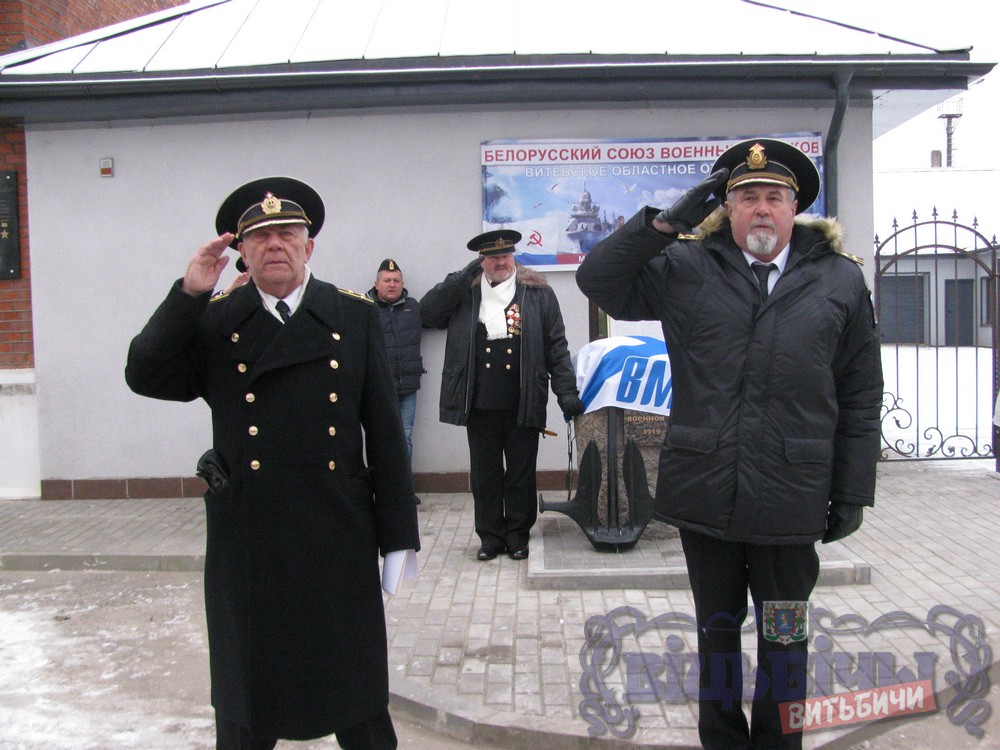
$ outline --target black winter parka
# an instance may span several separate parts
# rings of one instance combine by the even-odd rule
[[[858,264],[843,252],[838,224],[827,219],[795,224],[788,262],[769,297],[761,304],[755,278],[732,236],[725,214],[717,214],[699,241],[678,241],[649,226],[656,209],[647,208],[589,252],[576,276],[580,289],[611,316],[621,320],[660,320],[671,362],[673,395],[669,426],[661,452],[656,493],[656,514],[666,522],[720,539],[764,544],[807,543],[822,539],[830,502],[873,505],[883,383],[880,353],[870,295]]]

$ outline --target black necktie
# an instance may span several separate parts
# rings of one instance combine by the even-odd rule
[[[290,309],[287,303],[283,300],[278,300],[275,305],[275,308],[279,314],[283,323],[287,323],[290,317]]]
[[[765,264],[760,262],[753,262],[752,269],[757,277],[759,290],[762,300],[766,300],[768,296],[768,278],[772,269],[776,268],[776,265],[772,263]]]

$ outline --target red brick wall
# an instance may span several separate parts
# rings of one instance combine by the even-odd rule
[[[83,33],[168,8],[183,4],[188,0],[6,0],[0,3],[0,52],[36,46]]]
[[[0,131],[0,171],[16,170],[18,182],[18,218],[21,279],[0,279],[0,369],[29,368],[33,366],[33,353],[30,284],[30,273],[27,237],[28,218],[25,176],[25,157],[24,130],[19,126],[1,126]]]
[[[38,46],[160,10],[183,4],[187,0],[18,0],[0,2],[0,53]],[[21,279],[0,279],[0,369],[30,368],[34,366],[26,182],[26,158],[23,126],[3,124],[0,128],[0,171],[16,170],[18,179],[19,237]]]

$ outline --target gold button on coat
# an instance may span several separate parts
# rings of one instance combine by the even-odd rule
[[[339,341],[341,339],[341,335],[337,332],[333,332],[331,337],[335,340]]]
[[[261,465],[259,460],[251,460],[250,465],[251,469],[255,471],[259,470],[259,469]]]
[[[334,426],[330,426],[329,429],[329,435],[331,436],[335,436],[336,434],[336,427]]]
[[[335,393],[330,393],[329,398],[331,402],[337,402],[338,398],[338,394],[334,392]]]
[[[252,436],[257,436],[259,431],[257,426],[250,426],[248,430],[249,434]]]
[[[231,334],[231,341],[235,343],[239,341],[240,337],[239,334],[235,332]]]
[[[330,365],[332,369],[338,369],[339,367],[339,362],[336,360],[330,360]]]
[[[328,465],[331,471],[335,470],[336,466],[336,462],[331,460]]]
[[[247,365],[243,363],[239,363],[237,368],[240,373],[245,373],[247,370]]]
[[[255,395],[252,393],[247,393],[245,397],[246,401],[249,403],[253,403],[255,400]]]

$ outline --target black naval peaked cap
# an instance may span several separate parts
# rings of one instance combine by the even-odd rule
[[[522,236],[518,231],[509,229],[500,229],[486,232],[475,237],[467,243],[468,249],[484,256],[516,252],[516,243],[521,240]]]
[[[729,180],[716,189],[715,196],[724,202],[727,192],[737,187],[755,184],[780,185],[793,189],[797,195],[797,213],[801,213],[811,206],[819,194],[820,182],[819,173],[811,159],[793,145],[773,139],[760,138],[743,141],[729,148],[718,158],[712,168],[712,172],[724,168],[729,168]]]
[[[307,226],[309,236],[314,237],[319,233],[325,218],[325,209],[323,201],[315,189],[301,181],[290,177],[274,176],[256,179],[237,188],[224,200],[217,213],[216,220],[216,230],[221,234],[231,231],[235,236],[230,245],[235,249],[248,231],[259,227],[282,224],[303,224]]]

